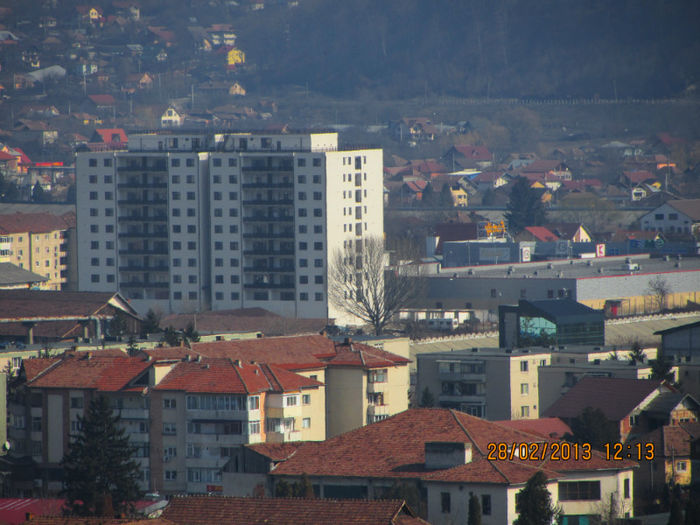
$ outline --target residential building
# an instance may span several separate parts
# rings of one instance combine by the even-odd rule
[[[700,321],[699,321],[678,326],[655,332],[655,335],[661,335],[662,340],[661,347],[662,355],[666,358],[681,363],[696,363],[700,362]]]
[[[681,421],[697,421],[700,407],[697,401],[687,394],[680,393],[660,380],[650,380],[585,376],[544,412],[544,417],[558,417],[569,424],[588,407],[601,410],[608,420],[615,423],[621,442],[633,439],[657,427]]]
[[[655,453],[654,459],[650,461],[648,467],[639,469],[635,474],[634,487],[636,494],[644,495],[646,500],[650,502],[663,496],[663,492],[667,486],[678,486],[687,487],[697,480],[698,474],[698,464],[695,453],[696,444],[700,438],[700,422],[684,422],[671,425],[665,425],[636,438],[633,443],[633,448],[638,443],[643,448],[653,443]],[[637,501],[641,507],[643,502]],[[647,510],[640,508],[641,511]]]
[[[595,310],[570,299],[564,298],[555,300],[532,301],[520,300],[517,306],[499,305],[499,347],[506,348],[534,346],[589,345],[604,345],[605,326],[603,310]]]
[[[325,438],[323,383],[276,366],[222,358],[186,357],[182,359],[152,359],[147,356],[127,357],[123,351],[104,351],[94,354],[90,352],[67,353],[61,357],[24,360],[17,393],[9,404],[9,438],[12,457],[31,456],[33,475],[27,485],[17,478],[12,484],[18,491],[35,489],[51,493],[61,489],[60,462],[74,434],[81,428],[78,418],[96,395],[107,396],[136,450],[142,489],[170,494],[221,492],[222,471],[227,468],[237,469],[239,448],[245,443],[298,441]]]
[[[601,506],[612,497],[622,505],[622,516],[632,516],[634,500],[632,490],[636,462],[607,460],[603,454],[594,451],[584,460],[553,461],[548,457],[543,461],[532,461],[519,458],[520,447],[515,449],[512,460],[507,459],[511,444],[550,443],[554,440],[503,426],[450,409],[411,409],[379,423],[352,431],[322,442],[300,444],[297,450],[268,474],[270,489],[281,480],[295,481],[306,475],[321,498],[381,499],[388,489],[397,483],[413,486],[421,493],[429,521],[436,525],[466,523],[470,493],[480,499],[483,525],[512,523],[516,517],[515,504],[516,495],[534,473],[541,470],[545,473],[553,504],[561,508],[562,522],[571,525],[583,516],[597,515]],[[503,444],[504,460],[495,459],[499,443]]]
[[[538,368],[551,364],[552,350],[541,348],[511,350],[491,348],[472,348],[472,349],[446,352],[424,353],[417,355],[417,371],[416,398],[420,401],[426,389],[431,393],[437,406],[456,409],[469,414],[491,420],[520,419],[535,419],[539,418]]]
[[[70,214],[58,217],[49,213],[15,213],[13,214],[0,214],[0,262],[10,262],[23,269],[42,275],[47,280],[39,287],[50,290],[60,290],[68,284],[70,272],[69,265],[69,231],[75,229],[75,216]]]
[[[0,290],[13,289],[27,289],[32,288],[39,289],[48,279],[48,278],[30,271],[19,268],[18,266],[8,262],[0,262]]]
[[[650,231],[658,231],[668,233],[673,233],[696,234],[697,230],[700,225],[700,199],[682,199],[680,200],[671,200],[663,204],[654,210],[640,217],[639,222],[643,230]]]
[[[217,341],[205,343],[191,343],[191,349],[173,348],[147,350],[155,360],[196,354],[205,357],[270,363],[325,384],[325,433],[317,439],[336,435],[373,422],[379,421],[408,408],[409,377],[408,358],[348,339],[338,343],[322,335],[311,335],[252,339],[233,341]],[[384,346],[391,348],[385,341]]]
[[[246,133],[186,133],[164,132],[129,135],[129,151],[89,152],[78,154],[76,159],[80,289],[94,291],[121,290],[139,311],[156,306],[165,312],[189,312],[201,310],[260,307],[288,317],[334,318],[343,324],[357,322],[328,301],[328,263],[334,253],[350,246],[361,256],[364,239],[383,235],[382,176],[382,150],[339,148],[337,133],[282,134]]]
[[[163,517],[169,523],[185,525],[209,525],[214,522],[222,522],[232,525],[246,525],[262,521],[279,525],[296,525],[300,523],[310,523],[342,525],[355,525],[359,523],[370,523],[378,525],[431,525],[416,515],[404,501],[391,500],[375,501],[352,501],[294,498],[256,498],[208,497],[183,497],[173,498],[163,513]]]

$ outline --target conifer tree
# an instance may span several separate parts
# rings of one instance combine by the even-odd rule
[[[481,525],[482,521],[482,511],[480,503],[478,498],[473,492],[470,496],[468,506],[468,525]]]
[[[514,525],[551,525],[557,514],[557,512],[552,503],[550,494],[546,486],[547,476],[541,471],[537,471],[528,481],[523,489],[516,494],[516,511],[518,515],[517,519],[514,521]]]
[[[85,516],[115,516],[133,510],[133,502],[143,496],[138,484],[139,465],[134,459],[135,447],[131,445],[124,429],[119,427],[119,416],[114,415],[105,396],[99,396],[91,401],[84,417],[78,416],[81,429],[70,444],[69,449],[62,462],[65,480],[63,494],[66,498],[66,505],[74,515]]]
[[[505,216],[509,233],[516,234],[522,231],[525,227],[532,226],[538,226],[544,224],[546,220],[546,212],[537,192],[531,189],[527,179],[523,177],[518,177],[511,190],[510,199]]]

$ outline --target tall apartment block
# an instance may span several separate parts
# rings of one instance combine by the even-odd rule
[[[365,238],[383,235],[382,149],[340,149],[337,133],[280,134],[252,133],[157,132],[130,135],[128,151],[80,152],[76,158],[79,289],[86,291],[120,291],[141,312],[152,306],[171,312],[261,307],[284,316],[304,318],[334,318],[340,322],[352,321],[327,301],[328,262],[336,251],[349,246],[360,255]]]

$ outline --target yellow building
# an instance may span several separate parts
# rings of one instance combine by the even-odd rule
[[[10,262],[21,268],[48,278],[41,288],[51,290],[60,290],[68,280],[68,230],[75,228],[75,222],[74,215],[68,214],[61,217],[45,213],[31,213],[27,214],[15,213],[16,214],[0,215],[0,262]]]
[[[235,48],[231,48],[227,53],[227,64],[229,67],[234,66],[245,63],[245,54],[242,50]]]

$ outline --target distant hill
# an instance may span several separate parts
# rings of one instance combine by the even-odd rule
[[[233,21],[251,63],[257,65],[253,80],[270,87],[298,85],[337,96],[355,95],[370,91],[373,96],[391,98],[441,94],[479,97],[578,96],[607,98],[676,96],[692,90],[700,78],[700,31],[696,30],[700,15],[700,2],[694,0],[349,0],[304,0],[294,9],[266,9]]]

